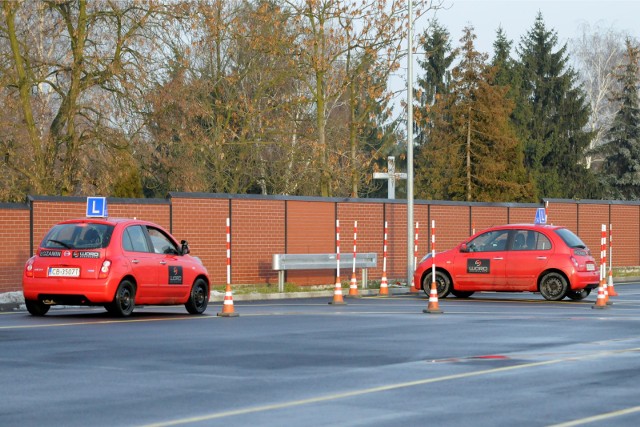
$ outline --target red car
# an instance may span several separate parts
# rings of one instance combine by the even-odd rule
[[[545,225],[515,224],[492,227],[476,234],[452,249],[436,254],[435,258],[436,274],[436,282],[439,298],[444,298],[450,293],[458,297],[466,298],[478,291],[511,292],[540,292],[545,299],[553,301],[561,300],[565,297],[578,301],[589,295],[590,291],[599,285],[599,272],[590,251],[578,236],[565,227]],[[416,284],[428,294],[431,288],[433,259],[429,253],[417,266],[414,278]]]
[[[52,305],[102,305],[111,313],[118,316],[127,316],[132,313],[136,304],[170,305],[184,304],[190,314],[201,314],[207,309],[210,282],[207,270],[199,259],[189,255],[189,248],[186,241],[179,243],[162,227],[147,221],[128,219],[88,218],[65,221],[53,226],[43,239],[35,255],[26,262],[22,284],[26,307],[32,315],[41,316],[46,314]]]

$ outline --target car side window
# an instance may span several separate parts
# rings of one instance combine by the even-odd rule
[[[547,250],[551,249],[551,241],[543,234],[533,230],[517,230],[515,233],[512,245],[512,250],[516,251],[531,250]]]
[[[142,227],[138,225],[134,225],[126,228],[123,234],[123,249],[127,251],[138,252],[150,252],[146,238]]]
[[[152,227],[146,227],[151,240],[153,248],[153,252],[160,254],[179,254],[178,248],[176,246],[173,241],[160,230]]]
[[[470,252],[489,252],[502,251],[506,249],[508,240],[509,230],[497,230],[484,233],[478,236],[467,244],[467,246]]]

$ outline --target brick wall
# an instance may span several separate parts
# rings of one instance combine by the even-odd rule
[[[370,280],[380,281],[382,273],[384,222],[388,221],[387,278],[391,280],[404,280],[407,270],[407,202],[376,199],[334,199],[274,196],[248,196],[190,193],[173,193],[169,199],[108,199],[109,214],[113,217],[136,217],[157,223],[170,230],[178,240],[188,239],[193,254],[200,257],[209,271],[213,285],[226,284],[226,218],[231,218],[231,279],[233,284],[277,284],[277,273],[271,270],[272,255],[278,253],[335,253],[335,220],[340,219],[341,254],[353,253],[353,224],[358,221],[357,251],[378,253],[378,267],[369,271]],[[30,197],[27,204],[0,204],[0,238],[4,241],[0,262],[4,273],[0,278],[0,292],[19,290],[24,263],[50,227],[61,220],[85,216],[87,199],[76,197]],[[613,224],[613,266],[640,266],[640,204],[632,202],[545,200],[549,223],[564,225],[578,233],[599,261],[601,224]],[[417,201],[414,205],[414,220],[418,225],[418,260],[431,250],[431,220],[436,222],[436,251],[448,249],[470,236],[474,227],[477,232],[489,226],[505,223],[532,223],[539,205],[506,203],[465,203],[433,201]],[[309,272],[289,271],[285,280],[301,285],[334,284],[335,270]],[[348,282],[351,275],[351,266],[342,264],[341,279]]]

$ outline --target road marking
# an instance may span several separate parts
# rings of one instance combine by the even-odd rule
[[[328,395],[276,404],[265,405],[221,412],[205,415],[185,418],[145,425],[140,427],[167,427],[202,422],[235,416],[295,407],[337,400],[393,390],[412,387],[440,382],[460,379],[530,368],[586,359],[640,351],[640,347],[626,349],[606,351],[579,356],[574,356],[563,358],[503,367],[458,374],[399,383]]]
[[[639,406],[629,408],[610,412],[598,415],[575,420],[563,423],[552,425],[548,427],[570,427],[582,425],[595,422],[602,421],[621,416],[635,413],[640,411],[640,406]]]
[[[90,325],[97,325],[121,323],[157,322],[164,321],[191,320],[211,318],[217,318],[214,316],[186,316],[184,317],[160,318],[136,319],[129,319],[125,320],[121,319],[117,320],[91,321],[62,323],[42,324],[6,326],[0,326],[0,330],[26,329],[43,328],[60,327]]]

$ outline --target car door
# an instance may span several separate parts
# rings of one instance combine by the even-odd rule
[[[546,268],[549,257],[552,251],[551,241],[541,232],[534,230],[519,229],[514,231],[514,236],[512,241],[511,248],[507,255],[506,272],[506,288],[510,290],[519,291],[535,291],[537,287],[537,279],[542,271]]]
[[[163,230],[150,226],[146,226],[153,250],[153,256],[157,259],[158,289],[158,295],[163,298],[166,298],[165,303],[175,299],[182,298],[190,291],[190,283],[186,280],[185,275],[189,272],[185,270],[185,264],[176,244]]]
[[[122,244],[124,256],[128,259],[130,266],[137,283],[136,299],[139,300],[146,298],[152,297],[158,285],[158,270],[157,265],[158,261],[152,252],[143,227],[142,225],[132,225],[125,228],[123,232]]]
[[[491,230],[481,234],[466,244],[466,249],[458,253],[454,262],[454,284],[461,290],[494,290],[504,285],[507,245],[510,230]]]

